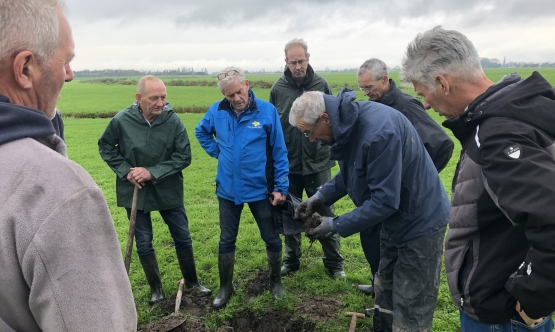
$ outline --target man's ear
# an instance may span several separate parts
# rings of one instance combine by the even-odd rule
[[[28,51],[22,51],[16,55],[13,61],[13,71],[15,80],[18,85],[23,89],[27,90],[33,88],[33,79],[39,75],[40,69],[40,65],[35,57],[32,52]]]
[[[446,76],[445,76],[441,74],[437,74],[435,77],[436,92],[439,92],[444,94],[447,95],[450,93],[450,83]]]
[[[135,97],[137,102],[139,102],[140,104],[141,99],[141,95],[138,93],[136,93]]]

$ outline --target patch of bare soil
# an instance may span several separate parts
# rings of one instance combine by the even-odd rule
[[[157,304],[166,316],[160,320],[151,322],[137,330],[141,332],[160,332],[165,331],[182,332],[293,332],[309,332],[316,331],[316,325],[321,322],[325,322],[338,316],[342,309],[342,304],[340,300],[327,295],[303,297],[301,301],[295,304],[296,312],[272,311],[259,315],[248,309],[227,321],[215,331],[208,328],[197,317],[201,317],[212,311],[211,304],[211,298],[203,295],[195,289],[186,289],[183,294],[181,312],[188,314],[185,321],[178,326],[172,324],[179,324],[178,319],[185,317],[172,315],[175,307],[175,295]],[[269,275],[267,270],[260,270],[255,277],[245,283],[245,290],[250,297],[260,296],[265,290],[269,290]]]
[[[269,270],[259,270],[256,276],[246,282],[244,287],[246,292],[250,298],[254,298],[263,294],[265,290],[269,290]]]

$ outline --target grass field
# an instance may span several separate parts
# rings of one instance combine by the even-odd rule
[[[245,281],[253,277],[260,269],[267,269],[264,245],[250,211],[245,207],[242,217],[240,231],[237,243],[237,260],[234,273],[238,288],[227,307],[217,312],[208,313],[205,317],[205,323],[214,329],[230,318],[241,313],[247,308],[259,313],[275,310],[294,310],[293,304],[303,295],[316,295],[327,294],[340,298],[343,304],[337,317],[318,327],[322,331],[346,331],[350,320],[340,314],[346,311],[363,312],[365,308],[373,307],[373,300],[357,291],[354,285],[368,283],[369,268],[361,249],[358,235],[342,239],[342,253],[345,258],[346,281],[331,280],[324,272],[325,268],[321,262],[322,251],[320,245],[315,244],[311,251],[307,253],[308,241],[303,241],[303,254],[301,270],[291,276],[283,278],[284,287],[288,295],[286,299],[275,301],[268,292],[252,300],[248,298],[243,290]],[[199,278],[202,283],[216,294],[219,287],[217,256],[219,233],[218,209],[214,184],[216,161],[203,151],[194,136],[194,128],[201,118],[202,114],[179,114],[191,139],[193,162],[184,172],[185,205],[189,219]],[[116,207],[115,188],[115,175],[100,158],[97,147],[97,141],[110,119],[79,119],[65,117],[65,126],[69,157],[87,170],[104,192],[113,217],[123,253],[127,236],[128,222],[124,209]],[[124,108],[134,101],[135,87],[122,85],[104,85],[75,82],[65,84],[59,106],[64,114],[83,112],[115,111]],[[157,252],[165,292],[167,297],[176,292],[176,283],[181,277],[171,238],[165,224],[157,213],[153,213],[154,247]],[[130,271],[130,278],[141,325],[162,316],[159,310],[148,305],[150,293],[136,253],[134,253]],[[168,87],[168,101],[175,106],[199,105],[207,106],[222,98],[216,87]],[[443,271],[441,288],[433,323],[433,331],[459,331],[458,311],[451,300]],[[460,147],[455,139],[456,145],[454,155],[449,164],[440,175],[448,194]],[[357,85],[355,73],[345,74],[324,74],[331,84]],[[341,215],[351,210],[354,206],[347,198],[336,203],[336,212]],[[487,71],[488,76],[495,81],[511,70]],[[357,331],[370,330],[370,320],[360,320],[357,325]],[[269,81],[276,80],[280,75],[266,75],[247,78]],[[555,83],[555,70],[541,71],[544,75]],[[259,98],[268,100],[268,88],[256,91]],[[532,70],[521,70],[523,77],[531,74]],[[434,112],[429,112],[435,120],[442,121]]]

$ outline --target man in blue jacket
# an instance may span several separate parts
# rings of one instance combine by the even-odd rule
[[[454,147],[453,142],[437,122],[430,117],[419,100],[398,88],[393,80],[389,78],[386,64],[381,59],[371,58],[363,63],[357,72],[357,79],[360,89],[369,99],[391,107],[404,115],[415,128],[424,146],[436,168],[438,173],[442,171],[450,160]],[[380,248],[379,243],[381,224],[377,224],[360,233],[362,248],[371,268],[373,276],[377,272],[379,265]],[[374,293],[372,285],[359,285],[358,288],[363,292],[370,295]]]
[[[360,232],[382,221],[382,228],[380,240],[381,260],[375,281],[374,331],[430,331],[439,287],[444,235],[449,216],[449,202],[436,170],[417,133],[406,117],[384,105],[368,101],[354,102],[356,96],[354,92],[343,88],[337,97],[325,95],[320,92],[306,92],[294,102],[290,114],[290,121],[311,140],[331,145],[331,158],[339,161],[340,171],[314,195],[302,203],[296,210],[296,217],[306,218],[322,204],[329,205],[348,194],[356,207],[353,211],[335,218],[323,217],[321,225],[306,234],[311,237],[320,238],[336,233],[344,237]]]
[[[211,106],[196,128],[196,136],[200,144],[209,155],[218,159],[218,168],[216,178],[216,193],[218,197],[221,230],[219,245],[218,265],[220,280],[220,289],[212,305],[217,309],[225,306],[233,292],[232,279],[237,237],[242,209],[247,202],[258,225],[262,238],[265,242],[270,271],[270,289],[276,299],[286,295],[281,284],[280,270],[282,259],[282,243],[278,233],[274,228],[272,213],[269,204],[276,206],[284,203],[289,185],[287,151],[277,110],[272,104],[256,98],[240,67],[227,67],[217,75],[218,86],[225,98]],[[272,197],[270,202],[267,197],[269,193]]]

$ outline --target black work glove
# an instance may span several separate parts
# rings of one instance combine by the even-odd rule
[[[318,190],[318,192],[303,202],[296,208],[295,213],[295,219],[304,219],[310,217],[315,212],[317,208],[323,204],[324,196]]]
[[[332,217],[321,217],[321,224],[313,230],[306,232],[306,235],[311,239],[319,239],[331,236],[332,235],[337,232],[334,230],[333,219]]]

